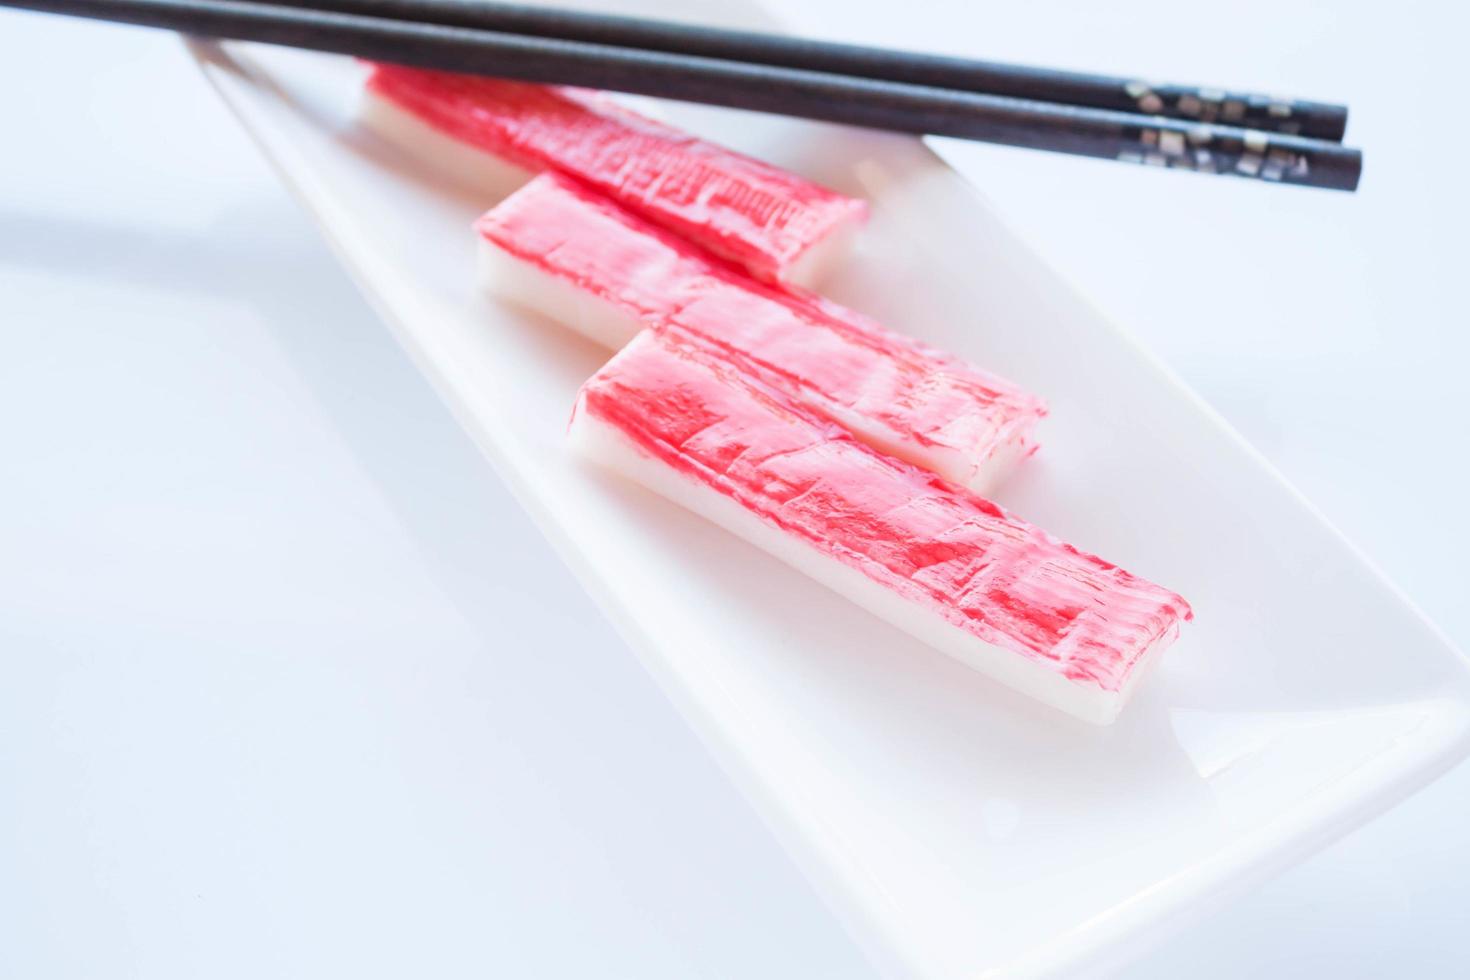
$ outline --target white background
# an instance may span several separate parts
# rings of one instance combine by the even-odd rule
[[[869,977],[853,946],[560,565],[348,281],[170,36],[3,11],[0,21],[0,783],[0,977]],[[1460,114],[1459,49],[1470,20],[1447,4],[1375,5],[1247,2],[1196,14],[1152,0],[985,5],[949,0],[876,7],[806,0],[785,11],[795,28],[827,36],[1344,99],[1355,107],[1349,138],[1370,151],[1358,196],[1287,190],[976,146],[944,150],[1043,252],[1218,407],[1464,647],[1470,646],[1470,526],[1461,503],[1470,469],[1470,341],[1463,307],[1466,139],[1442,121]],[[1127,977],[1464,975],[1470,908],[1470,768],[1462,767],[1406,804],[1201,925],[1168,939]]]

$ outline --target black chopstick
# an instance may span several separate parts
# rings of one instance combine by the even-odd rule
[[[568,84],[912,133],[942,135],[1037,149],[1342,190],[1354,190],[1361,172],[1361,153],[1333,142],[1206,124],[730,61],[232,0],[0,0],[0,5],[339,53],[445,71],[490,75],[532,82]]]
[[[1341,142],[1349,113],[1346,106],[1274,96],[1228,91],[1217,87],[1154,83],[1139,79],[1071,72],[591,12],[472,0],[259,0],[265,3],[631,48],[814,71],[1201,122],[1209,122]]]

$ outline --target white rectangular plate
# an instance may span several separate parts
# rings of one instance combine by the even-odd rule
[[[563,445],[564,426],[578,386],[607,356],[561,327],[494,304],[475,291],[471,222],[487,203],[452,189],[353,122],[360,68],[348,59],[259,47],[194,45],[206,73],[316,219],[355,277],[558,549],[878,964],[894,976],[934,978],[1044,974],[1119,961],[1172,925],[1307,854],[1411,792],[1463,756],[1470,736],[1470,682],[1462,657],[1227,426],[1028,250],[977,194],[916,140],[707,108],[658,103],[667,120],[871,200],[875,210],[858,255],[830,290],[838,299],[1032,387],[1052,401],[1041,450],[997,496],[1002,503],[1068,539],[1186,595],[1198,617],[1114,728],[1096,729],[1024,700],[897,632],[743,543],[642,490],[578,465]],[[566,658],[608,656],[609,650],[567,650]]]

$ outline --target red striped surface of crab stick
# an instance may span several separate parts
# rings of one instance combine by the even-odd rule
[[[837,260],[866,216],[866,204],[774,166],[698,138],[624,108],[605,95],[592,91],[376,64],[368,81],[364,118],[368,125],[498,200],[536,173],[549,170],[565,173],[651,221],[769,281],[813,284]]]
[[[1065,543],[960,487],[873,450],[765,383],[760,370],[730,357],[719,347],[674,325],[645,330],[582,387],[568,435],[576,450],[734,532],[928,644],[1014,688],[1086,721],[1111,723],[1137,682],[1192,614],[1183,598]]]
[[[1033,430],[1045,413],[1044,402],[1014,384],[875,323],[871,319],[807,292],[764,285],[624,210],[606,198],[562,176],[546,174],[528,184],[480,219],[482,276],[496,294],[566,324],[610,348],[621,348],[649,323],[674,323],[757,363],[791,396],[845,427],[866,443],[981,492],[987,490],[1034,447]]]

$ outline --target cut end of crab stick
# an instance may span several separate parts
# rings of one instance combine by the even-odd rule
[[[990,488],[1034,448],[1033,433],[1046,411],[1043,401],[1005,380],[881,326],[869,318],[807,292],[762,284],[563,176],[546,174],[534,180],[479,219],[481,275],[488,288],[500,297],[564,323],[609,348],[621,348],[648,324],[674,323],[717,344],[808,407],[849,428],[862,441],[980,492]]]
[[[839,427],[811,413],[733,364],[708,342],[675,326],[645,330],[582,388],[568,433],[575,451],[716,522],[910,634],[1010,687],[1088,722],[1110,724],[1138,681],[1191,615],[1184,599],[1093,556],[1079,551],[971,493],[858,443]]]
[[[358,119],[365,126],[447,181],[484,199],[487,204],[502,200],[536,176],[533,171],[481,150],[432,125],[399,103],[369,87],[362,92],[358,108]]]
[[[769,281],[810,285],[818,281],[845,250],[866,216],[866,204],[783,170],[695,137],[626,109],[605,96],[585,90],[376,64],[367,83],[364,122],[421,157],[437,160],[456,179],[498,200],[533,172],[554,171],[567,174],[653,222]]]

